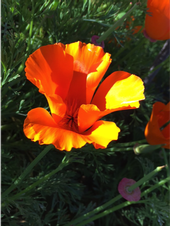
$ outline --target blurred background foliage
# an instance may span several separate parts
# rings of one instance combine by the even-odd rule
[[[55,226],[63,225],[102,204],[114,197],[118,194],[117,187],[119,182],[123,177],[132,178],[138,180],[159,165],[165,165],[165,156],[161,157],[160,148],[154,152],[139,157],[134,154],[133,149],[134,144],[144,139],[144,130],[150,116],[154,101],[160,101],[166,104],[169,100],[169,58],[161,64],[161,68],[152,82],[145,91],[146,100],[142,102],[140,109],[112,113],[105,119],[113,121],[121,128],[119,140],[111,143],[106,150],[95,150],[90,144],[79,150],[71,150],[71,160],[69,165],[35,188],[29,191],[16,200],[10,198],[53,170],[59,165],[63,157],[68,153],[53,149],[36,165],[33,170],[2,202],[2,225],[44,226],[48,225]],[[77,41],[90,42],[93,35],[100,35],[130,9],[130,2],[117,0],[41,0],[37,1],[33,0],[1,0],[1,7],[1,127],[2,193],[21,175],[24,170],[45,147],[30,141],[23,135],[23,123],[29,110],[38,107],[48,108],[46,99],[38,92],[37,88],[26,79],[24,71],[25,62],[29,55],[41,46],[61,42],[65,44]],[[112,62],[105,77],[114,71],[121,70],[135,74],[144,79],[151,73],[150,69],[165,42],[161,41],[152,43],[143,36],[142,31],[133,35],[133,27],[138,26],[144,26],[146,7],[146,1],[143,0],[138,8],[127,18],[123,24],[112,33],[105,41],[105,51],[111,54]],[[87,225],[109,226],[113,225],[120,226],[125,225],[158,226],[168,225],[169,193],[169,188],[165,185],[148,196],[150,203],[131,206],[115,212],[93,222]],[[165,170],[144,185],[142,189],[149,187],[166,177],[167,173]],[[166,158],[169,159],[169,153],[166,151]],[[123,146],[119,144],[127,143]],[[131,16],[135,17],[133,21]]]

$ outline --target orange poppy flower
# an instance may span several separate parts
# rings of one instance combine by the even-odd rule
[[[147,11],[149,14],[150,15],[146,14],[145,21],[145,29],[144,33],[146,37],[148,37],[151,41],[154,40],[166,40],[170,38],[170,11],[169,13],[170,7],[170,1],[168,0],[148,0],[147,3]]]
[[[104,80],[96,91],[99,84],[111,62],[110,54],[104,52],[102,47],[96,46],[93,44],[87,44],[79,42],[67,44],[58,43],[41,47],[28,57],[26,62],[26,66],[25,70],[27,79],[31,81],[34,85],[38,87],[40,93],[44,94],[48,102],[51,114],[46,110],[42,108],[36,108],[29,111],[24,123],[24,132],[27,137],[33,141],[39,141],[39,144],[53,144],[57,149],[70,151],[72,147],[79,148],[83,146],[87,143],[92,143],[95,148],[103,148],[107,147],[108,143],[113,140],[117,140],[120,130],[114,122],[99,120],[104,116],[112,112],[127,109],[134,109],[139,107],[139,100],[144,100],[144,88],[142,80],[138,77],[129,73],[121,71],[114,72]]]
[[[170,120],[170,102],[166,105],[160,102],[156,102],[153,106],[152,113],[150,119],[150,120],[146,126],[145,131],[145,136],[149,144],[153,145],[164,144],[164,146],[162,147],[170,149],[170,124],[166,125]],[[165,128],[160,128],[163,127]]]

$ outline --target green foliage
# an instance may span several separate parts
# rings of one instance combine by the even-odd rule
[[[119,140],[115,142],[111,142],[106,150],[96,150],[91,145],[87,145],[81,149],[73,150],[69,153],[59,151],[53,149],[43,158],[36,165],[31,171],[7,196],[2,202],[2,225],[47,226],[62,226],[103,204],[118,195],[117,186],[123,177],[131,178],[137,181],[158,166],[167,164],[169,170],[168,160],[170,156],[167,150],[165,157],[160,157],[161,150],[157,149],[154,153],[136,156],[133,151],[133,147],[137,142],[145,144],[144,129],[150,117],[153,103],[158,100],[165,103],[169,102],[168,95],[169,63],[167,59],[163,64],[154,81],[145,92],[146,99],[141,104],[140,109],[115,112],[103,118],[115,122],[121,129]],[[2,193],[7,190],[42,151],[44,147],[27,139],[23,132],[23,123],[28,111],[36,107],[42,107],[48,109],[47,101],[30,82],[26,79],[24,70],[25,62],[29,55],[41,46],[51,44],[56,42],[69,43],[77,41],[90,42],[93,35],[101,35],[130,8],[129,1],[77,0],[27,0],[23,1],[17,0],[3,0],[1,6],[2,20],[1,24],[2,40],[1,51],[1,123],[2,139],[1,151]],[[106,73],[105,77],[114,71],[121,70],[130,72],[139,76],[143,79],[150,74],[150,69],[164,42],[151,43],[145,39],[141,32],[133,35],[133,28],[139,25],[144,26],[146,6],[141,0],[142,4],[133,14],[135,19],[127,30],[126,23],[130,17],[105,40],[105,52],[110,52],[113,62]],[[145,203],[128,206],[85,225],[113,225],[138,225],[159,226],[168,225],[169,217],[168,213],[169,207],[168,193],[170,185],[166,183],[144,197]],[[142,191],[153,186],[168,176],[168,171],[162,169],[162,172],[141,186]],[[63,157],[67,156],[68,164],[53,175],[42,181],[50,173],[58,168],[64,162]],[[14,200],[14,196],[28,188],[30,189]],[[40,182],[31,190],[30,185]],[[117,204],[124,202],[119,200]]]

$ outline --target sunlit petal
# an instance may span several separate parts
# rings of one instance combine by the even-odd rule
[[[79,42],[69,44],[65,45],[65,52],[73,56],[74,60],[74,66],[73,70],[79,72],[83,73],[87,75],[86,86],[86,103],[90,103],[92,97],[94,93],[96,88],[107,70],[111,62],[110,55],[109,53],[104,53],[103,48],[92,44],[87,44]]]
[[[121,71],[119,71],[113,73],[104,80],[97,91],[92,102],[94,104],[101,110],[109,109],[113,109],[113,111],[137,108],[139,107],[139,100],[141,100],[145,99],[143,92],[144,92],[144,88],[142,80],[138,77],[129,73]]]
[[[114,122],[103,121],[101,120],[96,122],[95,122],[91,128],[86,132],[82,133],[85,135],[91,140],[93,144],[96,149],[101,148],[106,148],[109,143],[114,140],[116,140],[118,139],[118,135],[120,131],[120,130],[116,125]]]
[[[32,83],[38,87],[40,92],[42,93],[46,93],[48,95],[52,94],[56,94],[62,97],[63,101],[67,95],[68,90],[72,79],[73,73],[73,57],[69,55],[64,52],[63,48],[57,45],[49,45],[41,47],[32,54],[29,57],[26,62],[26,66],[25,70],[27,79],[31,81]]]
[[[46,139],[48,144],[50,144],[51,139],[51,135],[49,132],[49,128],[54,128],[58,125],[56,123],[48,111],[42,108],[35,108],[37,109],[32,109],[32,110],[28,112],[27,117],[24,122],[24,132],[27,137],[33,141],[41,140],[41,136],[45,136],[42,134],[44,134],[43,132],[45,132],[46,136],[45,139]],[[43,131],[42,131],[42,127],[46,127],[46,131]]]
[[[99,119],[108,114],[112,112],[111,110],[100,111],[96,105],[91,104],[87,104],[85,105],[81,105],[79,109],[78,116],[78,122],[79,132],[81,133],[88,129]]]
[[[58,116],[62,118],[64,117],[67,107],[66,104],[65,104],[60,96],[54,94],[52,95],[45,95],[47,99],[50,109],[50,113],[51,112],[53,118],[56,119],[57,116],[58,118]]]
[[[58,127],[58,126],[51,116],[45,109],[41,108],[37,108],[29,111],[26,120],[25,118],[24,127],[24,132],[26,136],[34,142],[39,141],[39,144],[53,144],[57,149],[70,151],[73,147],[75,148],[79,148],[85,145],[88,140],[89,140],[87,137],[80,134],[74,132],[70,130],[66,130],[62,128]]]

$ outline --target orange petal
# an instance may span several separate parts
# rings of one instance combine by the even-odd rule
[[[90,103],[96,89],[102,79],[108,68],[111,62],[110,56],[107,52],[103,57],[101,62],[92,66],[90,71],[91,71],[88,75],[87,79],[86,94],[86,103]]]
[[[73,147],[75,148],[79,148],[85,145],[88,140],[91,144],[91,142],[87,137],[69,130],[66,130],[59,127],[57,125],[51,116],[45,109],[41,108],[37,108],[32,110],[28,113],[28,115],[26,119],[25,118],[24,127],[24,132],[26,136],[30,139],[35,142],[38,140],[40,145],[45,144],[53,144],[57,149],[62,150],[70,151]]]
[[[73,57],[65,53],[62,47],[54,44],[55,45],[49,45],[41,47],[32,54],[29,57],[26,62],[26,66],[25,70],[27,79],[31,81],[34,85],[38,87],[40,92],[44,94],[51,95],[56,94],[62,97],[63,101],[67,95],[67,94],[73,74]]]
[[[157,116],[158,120],[159,127],[161,127],[165,124],[170,120],[170,102],[166,105],[161,102],[156,102],[153,107],[154,113]]]
[[[162,147],[170,149],[170,133],[169,129],[170,127],[169,125],[166,127],[161,131],[160,129],[161,125],[163,126],[165,122],[169,122],[164,119],[169,120],[169,117],[167,118],[160,117],[160,115],[164,110],[165,108],[166,112],[169,111],[170,102],[166,107],[163,103],[159,102],[156,102],[153,106],[152,114],[148,123],[146,126],[145,131],[145,136],[147,140],[148,143],[152,145],[162,144],[166,144]],[[161,118],[164,120],[162,121],[163,120],[160,121]]]
[[[47,131],[46,129],[45,133],[48,134],[48,128],[53,127],[55,128],[57,125],[56,123],[49,113],[45,109],[41,108],[35,108],[37,109],[32,109],[32,110],[28,112],[27,117],[24,122],[24,129],[23,129],[25,134],[27,138],[32,139],[30,140],[35,141],[39,140],[41,135],[43,136],[44,133],[42,134],[41,128],[46,127]],[[51,137],[50,134],[46,137],[47,141],[49,139],[50,141]]]
[[[104,80],[98,89],[92,101],[93,105],[94,104],[101,110],[109,109],[110,110],[115,111],[128,109],[137,108],[139,107],[139,100],[141,100],[145,99],[143,92],[144,92],[144,88],[142,80],[138,77],[129,73],[121,71],[118,71],[113,73]]]
[[[170,1],[168,0],[148,0],[147,3],[147,8],[148,8],[147,12],[152,15],[150,16],[146,14],[145,23],[145,29],[148,36],[153,39],[158,40],[166,40],[170,38],[170,15],[169,11],[170,7]]]
[[[160,113],[159,115],[158,122],[159,126],[161,126],[161,127],[165,125],[166,123],[170,122],[170,101],[168,104],[164,106],[164,107]],[[164,127],[162,131],[161,131],[164,137],[170,141],[170,123]]]
[[[90,103],[92,97],[96,88],[107,70],[111,62],[110,55],[109,53],[104,53],[103,48],[92,44],[87,44],[81,42],[77,42],[65,45],[65,52],[73,56],[74,60],[74,65],[73,70],[77,72],[80,72],[87,75],[86,88],[86,103]],[[64,45],[60,44],[64,49]]]
[[[72,148],[80,148],[84,146],[87,142],[87,138],[80,134],[74,132],[70,130],[66,130],[61,128],[51,128],[51,133],[55,134],[54,135],[54,141],[53,139],[52,143],[57,149],[62,150],[71,151]]]
[[[66,102],[68,103],[73,102],[73,101],[77,103],[77,107],[79,107],[81,104],[86,103],[86,81],[87,75],[83,73],[74,71],[72,81],[71,81],[69,90],[67,95]]]
[[[94,123],[94,124],[88,131],[83,133],[85,135],[91,140],[93,144],[96,149],[101,148],[106,148],[109,143],[113,140],[117,140],[118,139],[118,135],[120,131],[120,130],[116,125],[114,122],[103,121],[101,120]]]
[[[86,105],[81,105],[79,109],[78,116],[78,122],[79,132],[81,133],[88,129],[100,118],[101,114],[100,110],[97,107],[97,106],[90,104]]]
[[[61,97],[57,95],[53,94],[55,95],[46,96],[48,95],[45,94],[46,97],[50,108],[50,113],[51,111],[52,116],[56,121],[56,118],[58,123],[58,115],[61,118],[63,118],[65,114],[67,106],[66,105],[63,101]]]
[[[89,130],[82,134],[77,133],[69,130],[64,129],[57,124],[49,113],[45,109],[41,108],[37,108],[32,110],[28,113],[27,117],[24,122],[24,132],[27,137],[28,138],[35,142],[38,141],[40,145],[47,144],[53,144],[57,149],[62,150],[70,151],[73,147],[76,148],[80,148],[87,143],[92,143],[97,148],[103,148],[107,147],[108,143],[113,140],[118,140],[118,134],[120,130],[113,122],[99,121],[95,122],[93,126]]]
[[[113,111],[108,110],[102,111],[99,110],[96,105],[91,104],[87,104],[85,105],[81,105],[79,109],[78,116],[78,122],[79,132],[81,133],[88,129],[97,121],[104,116],[112,112]]]

